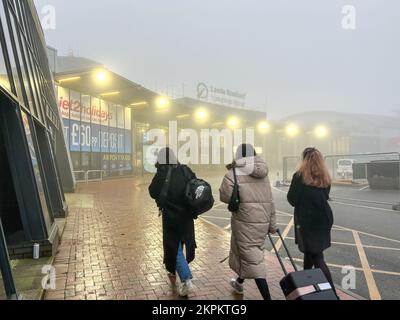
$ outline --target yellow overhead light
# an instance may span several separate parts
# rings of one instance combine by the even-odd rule
[[[319,139],[322,139],[328,136],[329,132],[328,128],[322,125],[318,126],[317,126],[314,131],[314,135]]]
[[[262,133],[266,133],[270,130],[271,126],[269,122],[267,121],[263,121],[259,122],[259,123],[257,127],[259,132]]]
[[[82,78],[79,76],[75,76],[77,77],[71,77],[58,80],[60,83],[63,82],[67,82],[80,80]]]
[[[300,132],[300,131],[299,127],[295,124],[289,124],[286,128],[286,132],[287,136],[292,137],[296,137]]]
[[[233,116],[229,118],[228,117],[227,123],[227,127],[231,129],[235,129],[239,127],[240,125],[240,121],[237,117]]]
[[[101,94],[102,97],[113,96],[118,95],[121,93],[118,91],[112,91],[114,92],[110,92]]]
[[[101,82],[103,82],[107,79],[107,75],[105,71],[98,71],[96,74],[96,79]]]
[[[203,123],[208,120],[209,115],[208,111],[202,108],[197,110],[196,110],[195,114],[195,118],[197,122]]]
[[[135,107],[148,105],[148,102],[144,101],[141,102],[133,103],[129,106],[131,106]]]
[[[164,110],[168,108],[170,103],[169,99],[166,97],[159,97],[156,101],[156,105],[159,110]]]

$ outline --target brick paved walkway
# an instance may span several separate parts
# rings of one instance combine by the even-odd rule
[[[170,300],[179,298],[162,264],[163,255],[162,244],[161,222],[155,205],[148,195],[146,186],[133,178],[79,186],[76,194],[68,196],[70,212],[59,250],[54,262],[57,274],[56,290],[46,291],[45,299],[56,300],[98,300],[121,299],[137,300],[150,299]],[[194,276],[195,291],[189,299],[207,300],[212,299],[238,300],[242,298],[232,293],[228,281],[234,276],[227,263],[218,263],[229,254],[230,234],[200,219],[196,223],[196,231],[198,247],[196,260],[190,265]],[[283,274],[275,257],[271,253],[266,253],[266,263],[268,267],[268,280],[273,299],[284,299],[278,284]],[[248,281],[245,285],[245,299],[262,299],[253,281]],[[341,293],[343,299],[351,298]]]

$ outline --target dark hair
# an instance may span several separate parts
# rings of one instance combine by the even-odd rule
[[[241,158],[253,157],[257,156],[257,154],[254,148],[251,144],[243,144],[239,146],[236,153],[236,160],[243,159]]]
[[[162,165],[177,165],[178,163],[177,158],[175,154],[171,148],[167,147],[160,149],[157,156],[157,160],[156,167],[158,167]]]

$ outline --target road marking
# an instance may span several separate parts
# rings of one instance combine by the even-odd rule
[[[210,219],[225,220],[231,220],[231,218],[225,217],[208,216],[202,216],[202,218]]]
[[[364,232],[358,230],[352,229],[346,227],[335,225],[333,226],[340,229],[341,229],[345,231],[349,231],[350,232],[355,231],[360,234],[365,235],[376,238],[393,242],[400,243],[400,240],[398,240],[381,236],[370,233]],[[292,216],[292,214],[286,212],[280,211],[275,211],[288,216]]]
[[[375,273],[387,275],[400,276],[400,273],[398,272],[394,272],[381,270],[375,269],[371,269],[372,272]],[[330,267],[343,269],[341,268],[345,267],[348,267],[348,265],[342,265],[328,263],[326,264]],[[302,264],[303,260],[302,259],[294,258],[292,259],[296,262],[301,262]],[[351,266],[355,269],[353,270],[362,271],[363,271],[363,269],[358,267],[355,267]],[[284,259],[289,261],[289,258],[286,258]]]
[[[224,229],[222,228],[216,224],[204,218],[206,217],[202,216],[198,218],[202,219],[201,220],[220,229]]]
[[[362,188],[358,190],[360,191],[363,191],[369,188],[371,186],[368,185]]]
[[[277,191],[283,193],[287,194],[288,193],[288,189],[287,191],[281,189],[275,188],[277,187],[272,187],[272,189]]]
[[[379,208],[375,207],[371,207],[359,205],[352,204],[346,203],[335,201],[330,201],[333,203],[341,205],[349,206],[359,208],[363,208],[373,210],[375,210],[387,212],[396,213],[398,214],[398,211],[397,211],[390,209]]]
[[[376,204],[392,206],[394,204],[392,201],[392,203],[380,201],[376,201],[360,199],[349,198],[337,197],[335,196],[330,198],[335,201],[338,200],[343,201],[347,201],[360,202],[367,203]]]
[[[364,248],[372,249],[376,249],[392,251],[400,251],[400,248],[387,247],[383,247],[370,245],[363,245]],[[356,247],[356,244],[352,243],[340,242],[333,241],[330,243],[337,245],[351,246]],[[295,238],[293,237],[287,237],[284,239],[291,240],[295,240]],[[275,236],[273,235],[274,238],[278,238],[278,236]]]
[[[357,250],[360,258],[364,274],[366,279],[369,292],[371,300],[381,300],[381,296],[378,289],[372,272],[365,252],[361,241],[358,233],[354,231],[353,230],[353,234],[355,242],[357,246]]]
[[[285,239],[288,235],[290,231],[294,224],[294,216],[286,227],[283,233],[282,234],[282,238]],[[281,240],[282,239],[279,239],[276,244],[276,248],[278,252],[283,244]],[[271,253],[275,252],[273,251],[275,250],[271,250]]]

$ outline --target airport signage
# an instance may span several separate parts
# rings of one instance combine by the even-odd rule
[[[247,94],[232,90],[218,87],[201,82],[197,86],[197,99],[202,100],[209,102],[215,103],[232,107],[237,107],[244,108],[246,103]]]

